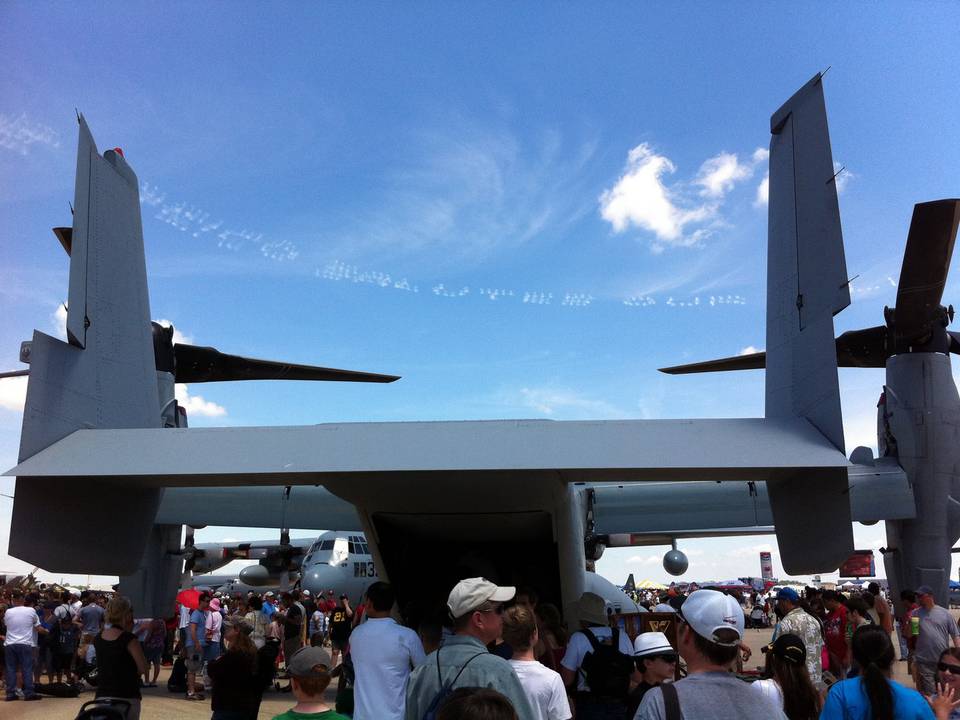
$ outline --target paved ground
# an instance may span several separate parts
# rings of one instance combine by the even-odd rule
[[[141,720],[208,720],[210,713],[209,702],[188,702],[180,695],[172,695],[165,690],[165,683],[170,669],[164,668],[160,675],[160,688],[144,690]],[[93,698],[93,692],[88,692],[75,699],[45,698],[42,702],[26,703],[20,701],[13,703],[0,703],[0,718],[31,720],[73,720],[83,702]],[[290,694],[271,691],[265,694],[258,720],[267,720],[291,707],[294,701]],[[760,648],[769,642],[771,630],[746,630],[745,640],[754,652],[748,667],[755,668],[764,664]],[[894,679],[909,687],[914,686],[906,673],[906,662],[896,662]],[[332,689],[328,693],[332,704]]]

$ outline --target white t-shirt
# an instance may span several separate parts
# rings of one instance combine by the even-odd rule
[[[219,611],[212,611],[208,613],[205,625],[206,630],[210,631],[209,641],[215,643],[221,641],[221,632],[223,617]]]
[[[34,608],[23,606],[15,606],[8,609],[3,617],[7,628],[4,646],[23,644],[33,647],[37,647],[35,628],[40,626],[39,618]]]
[[[781,689],[773,678],[757,680],[749,684],[751,688],[760,695],[774,702],[778,707],[783,708],[783,694]]]
[[[589,691],[584,672],[578,672],[587,653],[593,652],[593,647],[583,631],[577,631],[570,637],[561,665],[566,668],[577,673],[577,691]],[[632,657],[634,650],[627,633],[621,629],[619,633],[619,649],[621,653]],[[608,627],[593,627],[589,629],[600,642],[609,641],[612,637],[612,629]]]
[[[356,676],[354,691],[354,720],[404,720],[406,691],[411,670],[426,659],[422,643],[414,631],[400,625],[392,618],[369,618],[357,628],[350,635],[350,649]]]
[[[534,715],[534,720],[569,720],[572,716],[563,682],[559,673],[546,667],[537,661],[509,660],[532,707]]]
[[[190,621],[191,610],[187,607],[185,605],[181,605],[179,618],[178,629],[185,629],[189,625]]]

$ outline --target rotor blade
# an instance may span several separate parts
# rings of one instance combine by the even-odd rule
[[[211,347],[202,347],[178,343],[174,345],[175,363],[175,380],[180,383],[195,383],[221,381],[260,380],[299,380],[389,383],[398,380],[399,376],[378,374],[270,361],[225,354]]]
[[[669,374],[681,374],[726,371],[756,369],[761,369],[765,367],[766,352],[758,352],[719,359],[658,369],[662,372]]]
[[[894,327],[898,337],[907,340],[926,338],[935,323],[949,269],[960,218],[960,200],[950,199],[915,204],[901,270],[894,313]]]
[[[25,376],[29,376],[29,372],[28,368],[23,370],[12,371],[4,372],[0,372],[0,379],[7,378]]]
[[[960,355],[960,333],[952,331],[947,331],[950,338],[950,342],[949,351],[951,353]]]
[[[885,325],[865,329],[849,331],[842,334],[836,339],[837,357],[837,366],[842,367],[881,368],[885,367],[886,359],[893,353],[888,347],[888,330]]]

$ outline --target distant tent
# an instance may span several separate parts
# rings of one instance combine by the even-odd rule
[[[663,590],[667,589],[667,586],[657,582],[647,579],[645,579],[635,583],[637,589],[652,590]]]

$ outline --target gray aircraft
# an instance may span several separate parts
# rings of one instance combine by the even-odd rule
[[[915,204],[908,232],[894,308],[883,307],[884,325],[842,333],[836,340],[837,365],[844,367],[886,368],[886,379],[877,406],[878,447],[882,462],[902,468],[915,497],[906,517],[886,519],[887,547],[883,549],[885,570],[895,598],[901,589],[928,585],[935,589],[940,602],[946,604],[953,546],[960,537],[960,399],[951,371],[950,353],[960,354],[960,333],[946,330],[954,316],[954,308],[941,303],[960,221],[960,199],[947,199]],[[768,362],[765,352],[668,368],[662,371],[674,374],[763,368]],[[771,193],[771,218],[774,213]]]
[[[20,356],[31,364],[18,460],[10,553],[51,570],[131,575],[130,593],[144,612],[165,607],[172,579],[179,576],[179,526],[155,524],[165,486],[320,485],[354,506],[380,573],[396,585],[399,600],[444,596],[456,579],[482,570],[501,583],[530,583],[568,612],[587,586],[587,545],[595,530],[589,505],[589,485],[646,481],[733,481],[765,483],[783,565],[792,574],[833,571],[853,550],[848,477],[838,385],[833,316],[850,302],[821,77],[817,75],[775,112],[771,120],[766,373],[766,409],[764,418],[680,420],[338,423],[299,427],[187,429],[173,398],[174,381],[274,378],[388,380],[388,376],[345,376],[343,372],[256,362],[173,344],[169,335],[151,328],[137,178],[120,152],[99,153],[81,116],[73,226],[58,233],[71,254],[66,343],[37,331]],[[69,520],[79,514],[99,532],[76,535]]]

